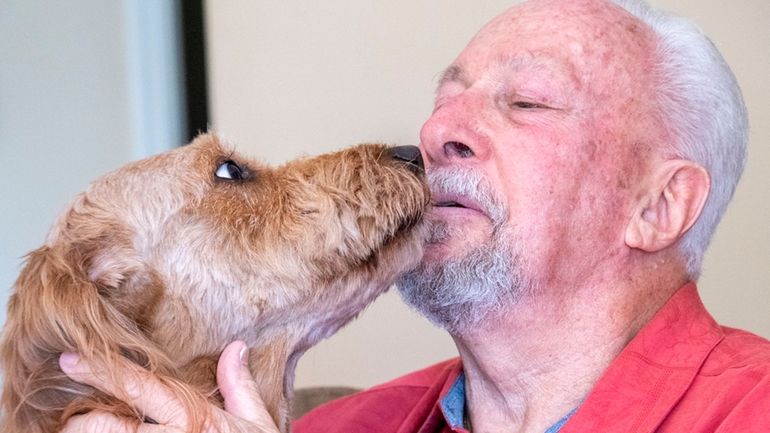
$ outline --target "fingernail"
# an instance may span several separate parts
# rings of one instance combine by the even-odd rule
[[[62,369],[66,371],[72,371],[76,367],[80,360],[80,356],[76,353],[70,352],[63,352],[59,359],[59,363]]]
[[[243,366],[248,366],[248,355],[249,351],[247,346],[243,345],[245,346],[240,350],[239,354],[239,358]]]

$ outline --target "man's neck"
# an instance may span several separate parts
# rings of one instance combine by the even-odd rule
[[[612,361],[684,281],[678,281],[646,288],[614,287],[543,291],[537,294],[535,301],[523,301],[481,328],[454,338],[463,361],[466,380],[466,392],[474,433],[511,432],[543,432],[580,404]]]

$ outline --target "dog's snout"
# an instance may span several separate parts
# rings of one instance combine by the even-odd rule
[[[392,158],[398,161],[405,163],[411,169],[416,172],[422,172],[424,168],[423,160],[419,148],[415,146],[405,145],[407,146],[398,146],[389,148],[389,153]]]

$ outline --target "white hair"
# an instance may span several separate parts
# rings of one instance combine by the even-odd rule
[[[668,150],[677,157],[698,163],[708,171],[711,179],[711,191],[699,219],[683,238],[679,246],[686,262],[686,268],[691,278],[697,279],[700,273],[703,257],[718,223],[731,199],[745,164],[748,135],[748,115],[737,80],[722,56],[709,38],[691,21],[656,10],[640,0],[612,0],[651,28],[657,36],[655,76],[656,100],[663,122],[675,141]]]

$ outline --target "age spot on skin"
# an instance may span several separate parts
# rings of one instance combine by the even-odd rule
[[[617,181],[616,185],[618,189],[627,190],[628,188],[628,180],[624,177],[619,177],[617,180]]]
[[[596,159],[597,145],[597,143],[593,140],[589,140],[585,147],[585,152],[588,158],[588,159],[592,161]]]

